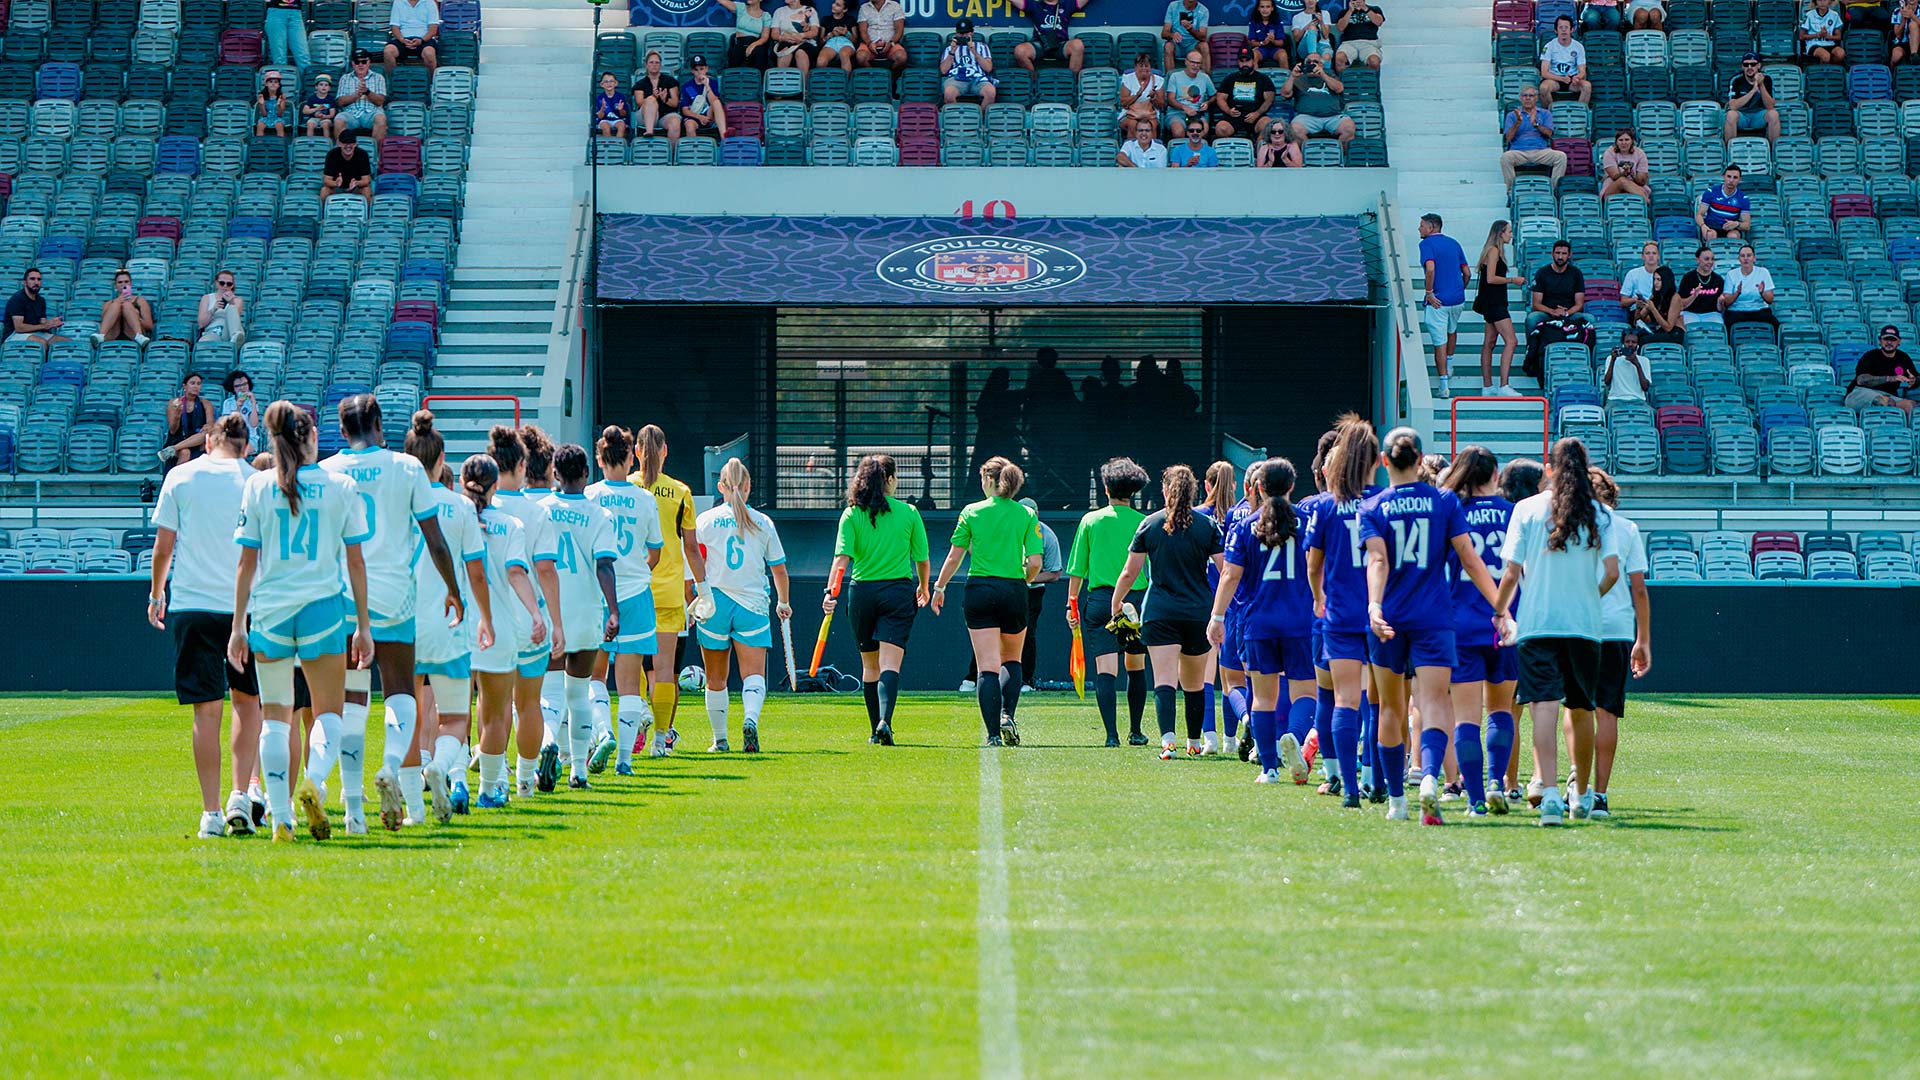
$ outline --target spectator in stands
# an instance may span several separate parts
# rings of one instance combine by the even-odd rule
[[[1912,358],[1900,348],[1901,334],[1896,326],[1889,324],[1880,328],[1878,348],[1862,354],[1856,365],[1856,373],[1843,400],[1847,406],[1858,409],[1874,406],[1894,406],[1906,411],[1910,420],[1916,403],[1903,395],[1916,384],[1916,370]]]
[[[1334,134],[1343,147],[1355,137],[1356,129],[1352,119],[1345,115],[1339,94],[1345,90],[1344,83],[1326,70],[1319,59],[1310,57],[1296,65],[1281,88],[1281,95],[1293,99],[1295,112],[1291,127],[1293,137],[1302,143],[1314,135]]]
[[[1724,140],[1730,141],[1740,134],[1764,131],[1770,143],[1780,136],[1780,121],[1770,76],[1761,71],[1761,63],[1757,54],[1749,52],[1743,55],[1740,65],[1742,73],[1730,81],[1723,131]]]
[[[1504,219],[1493,222],[1477,262],[1481,282],[1473,303],[1473,309],[1484,321],[1481,362],[1483,393],[1492,396],[1519,396],[1510,385],[1510,370],[1517,343],[1509,307],[1509,290],[1511,285],[1524,282],[1524,278],[1509,276],[1504,250],[1512,240],[1512,225]],[[1491,368],[1492,354],[1496,340],[1503,342],[1499,383],[1492,382]]]
[[[1774,282],[1769,271],[1756,265],[1756,254],[1752,245],[1743,245],[1738,252],[1738,266],[1725,276],[1725,289],[1720,300],[1725,322],[1730,326],[1748,322],[1763,322],[1778,331],[1779,323],[1771,308],[1774,296]]]
[[[1136,56],[1133,69],[1120,78],[1119,121],[1123,131],[1130,130],[1128,126],[1133,120],[1151,120],[1158,127],[1160,110],[1166,105],[1165,80],[1153,70],[1151,57],[1143,52]]]
[[[1710,247],[1703,244],[1696,249],[1696,268],[1687,272],[1680,280],[1676,296],[1671,302],[1670,319],[1677,315],[1689,330],[1699,325],[1725,325],[1720,310],[1720,300],[1725,291],[1725,279],[1714,270],[1715,256]]]
[[[281,76],[277,71],[269,70],[262,76],[262,89],[256,98],[255,109],[256,120],[255,131],[256,136],[264,136],[270,130],[277,136],[287,138],[289,126],[295,125],[295,110],[292,100],[283,93]]]
[[[320,193],[322,202],[336,194],[357,194],[371,201],[372,192],[370,163],[366,155],[358,150],[357,137],[351,129],[340,132],[337,146],[329,152],[323,164],[323,181]]]
[[[1336,72],[1342,72],[1352,64],[1359,63],[1377,70],[1383,60],[1378,38],[1379,30],[1384,22],[1384,14],[1368,0],[1353,0],[1334,24],[1340,38],[1340,45],[1336,51],[1334,64]]]
[[[383,50],[383,69],[388,77],[401,59],[420,58],[431,77],[437,68],[437,38],[440,28],[440,14],[436,0],[393,0],[389,21],[389,40]]]
[[[1029,72],[1035,70],[1036,61],[1043,60],[1065,61],[1076,76],[1082,71],[1085,46],[1083,41],[1070,37],[1068,23],[1074,12],[1084,9],[1091,0],[1010,0],[1012,6],[1026,16],[1033,26],[1033,35],[1030,41],[1017,45],[1014,50],[1014,61]]]
[[[1621,0],[1587,0],[1580,15],[1581,33],[1597,30],[1606,31],[1615,31],[1623,29],[1624,20],[1621,7]]]
[[[815,59],[816,65],[824,67],[838,64],[848,75],[852,72],[859,34],[858,24],[853,14],[848,0],[833,0],[829,12],[822,20],[821,48]]]
[[[4,327],[0,327],[0,342],[15,334],[25,334],[44,345],[70,340],[66,336],[52,333],[64,324],[64,318],[47,316],[47,304],[41,292],[43,277],[38,267],[29,267],[22,276],[22,288],[9,299],[4,310]]]
[[[814,7],[797,0],[785,0],[785,4],[773,13],[772,28],[776,64],[782,67],[794,67],[804,73],[810,69],[820,48],[822,40],[820,19]]]
[[[266,0],[264,32],[269,62],[277,66],[283,66],[291,62],[295,69],[304,70],[312,64],[306,37],[304,19],[305,0]]]
[[[1555,189],[1567,171],[1568,161],[1566,153],[1552,148],[1551,141],[1554,131],[1551,111],[1539,104],[1538,92],[1532,85],[1521,90],[1518,107],[1508,114],[1504,135],[1508,148],[1501,157],[1501,171],[1509,188],[1515,183],[1517,167],[1547,165],[1551,171],[1551,184]]]
[[[230,342],[237,346],[245,342],[243,309],[244,301],[235,293],[236,279],[232,271],[222,270],[215,275],[215,290],[201,297],[198,315],[199,340],[203,342]]]
[[[648,137],[653,136],[656,123],[663,130],[671,147],[676,145],[682,131],[682,121],[679,102],[680,86],[675,77],[662,73],[662,62],[659,51],[649,50],[644,61],[644,73],[635,86],[635,103],[640,115],[638,135]],[[836,0],[836,6],[844,6],[844,0]]]
[[[1275,123],[1268,126],[1265,137],[1258,145],[1255,163],[1257,167],[1275,167],[1298,168],[1304,165],[1303,151],[1299,143],[1291,138],[1291,125]]]
[[[1465,303],[1465,286],[1471,280],[1472,270],[1459,244],[1442,232],[1443,223],[1439,214],[1427,213],[1420,218],[1418,229],[1420,237],[1419,256],[1425,277],[1425,289],[1422,319],[1432,346],[1438,379],[1435,388],[1438,397],[1445,398],[1449,395],[1448,362],[1456,346],[1459,319]]]
[[[1743,238],[1751,234],[1751,206],[1749,197],[1740,190],[1741,170],[1737,165],[1728,165],[1723,172],[1723,184],[1703,190],[1696,207],[1695,218],[1701,240],[1708,241],[1718,238]]]
[[[1920,53],[1920,0],[1900,0],[1892,15],[1890,64],[1897,66]]]
[[[1619,345],[1608,353],[1603,363],[1603,383],[1608,404],[1618,401],[1645,401],[1651,386],[1649,365],[1640,352],[1640,337],[1638,329],[1630,326],[1623,333]]]
[[[938,68],[943,77],[944,100],[949,103],[956,102],[962,95],[979,97],[983,105],[992,105],[998,89],[992,75],[992,61],[989,48],[985,42],[974,38],[974,27],[971,20],[961,19],[956,24],[954,35],[941,56]]]
[[[1259,64],[1271,66],[1291,67],[1289,55],[1291,16],[1283,15],[1275,0],[1256,0],[1250,15],[1247,36],[1248,45],[1255,49]]]
[[[1173,168],[1206,168],[1219,166],[1216,152],[1205,140],[1205,127],[1198,124],[1186,126],[1185,141],[1170,147],[1168,165]]]
[[[907,67],[908,55],[900,40],[904,32],[905,12],[899,0],[864,0],[858,10],[860,41],[856,54],[856,63],[863,67],[887,65],[897,72]]]
[[[1592,89],[1587,77],[1587,59],[1583,44],[1572,39],[1573,19],[1562,14],[1555,22],[1555,38],[1547,43],[1542,50],[1539,72],[1541,76],[1539,88],[1542,104],[1550,108],[1555,92],[1573,93],[1583,103],[1589,101]]]
[[[334,129],[336,134],[368,130],[376,141],[385,137],[387,122],[383,107],[387,99],[387,86],[385,78],[381,73],[371,71],[371,52],[358,49],[353,55],[350,70],[340,79],[336,103],[338,112]]]
[[[239,414],[247,424],[249,447],[260,447],[261,426],[264,410],[255,397],[251,378],[243,371],[236,369],[228,374],[223,383],[225,395],[219,411],[220,416]]]
[[[1886,30],[1890,25],[1891,12],[1887,0],[1845,0],[1845,15],[1848,26],[1852,28]]]
[[[1642,265],[1629,270],[1621,282],[1620,303],[1632,324],[1640,330],[1644,340],[1679,342],[1685,337],[1681,321],[1671,316],[1677,285],[1672,270],[1660,262],[1660,247],[1657,241],[1647,240],[1641,248]]]
[[[1665,9],[1664,0],[1628,0],[1625,13],[1633,29],[1648,29],[1659,30],[1664,29]]]
[[[1638,145],[1634,131],[1630,128],[1623,128],[1617,133],[1612,145],[1603,153],[1602,164],[1605,179],[1600,191],[1601,198],[1616,194],[1633,194],[1650,201],[1650,174],[1648,161],[1644,152]]]
[[[1841,14],[1833,7],[1833,0],[1814,0],[1813,6],[1804,13],[1798,31],[1798,36],[1804,57],[1813,64],[1844,63],[1846,51],[1838,44],[1842,26]]]
[[[1137,117],[1133,121],[1133,138],[1122,144],[1116,158],[1116,164],[1121,167],[1140,168],[1167,168],[1168,158],[1166,148],[1155,139],[1157,121]]]
[[[697,54],[690,58],[690,77],[679,87],[681,136],[694,136],[702,134],[702,127],[710,128],[718,138],[725,139],[727,131],[725,110],[720,98],[718,82],[710,76],[705,56]]]
[[[102,304],[98,331],[92,335],[94,343],[98,345],[109,341],[130,340],[142,345],[146,344],[154,325],[154,318],[151,307],[146,299],[135,292],[130,272],[123,268],[114,273],[115,295]]]
[[[1324,66],[1333,62],[1334,38],[1331,16],[1321,9],[1317,0],[1305,0],[1304,9],[1293,18],[1290,30],[1291,54],[1297,62],[1313,57],[1319,58]]]
[[[337,114],[337,105],[331,77],[323,73],[316,77],[313,90],[304,100],[301,107],[301,116],[306,134],[310,136],[332,135]]]
[[[1571,262],[1571,244],[1565,239],[1556,241],[1552,247],[1550,264],[1537,271],[1531,287],[1531,309],[1528,321],[1529,333],[1538,323],[1551,319],[1578,319],[1584,322],[1584,277],[1579,268]]]
[[[773,65],[773,52],[771,32],[772,16],[764,10],[760,0],[718,0],[722,7],[734,16],[734,29],[729,41],[728,64],[734,67],[750,67],[765,71]]]
[[[1171,0],[1166,9],[1161,34],[1163,40],[1164,70],[1172,71],[1176,66],[1176,59],[1195,49],[1204,49],[1209,33],[1210,10],[1198,0]]]
[[[627,95],[619,89],[618,78],[612,71],[602,73],[599,82],[600,89],[594,100],[593,115],[596,131],[600,136],[626,138],[629,130],[628,123],[631,111]]]
[[[1270,79],[1254,67],[1254,51],[1243,46],[1239,51],[1236,70],[1219,82],[1214,99],[1214,133],[1216,137],[1238,137],[1257,140],[1272,121],[1270,114],[1276,91]],[[1325,86],[1338,81],[1323,77],[1319,80],[1318,105],[1323,106],[1330,102],[1335,115],[1339,114],[1338,98]],[[1315,128],[1324,130],[1326,126],[1315,123]],[[1350,129],[1341,142],[1351,137]]]
[[[157,451],[160,461],[174,465],[183,464],[205,454],[205,430],[213,419],[209,405],[201,394],[203,379],[199,374],[189,373],[182,379],[182,394],[168,403],[166,415],[168,433],[165,445]]]
[[[1186,53],[1184,66],[1170,75],[1165,82],[1169,138],[1180,139],[1185,137],[1186,127],[1191,124],[1204,128],[1208,126],[1208,113],[1218,91],[1210,75],[1204,68],[1206,58],[1198,49]]]

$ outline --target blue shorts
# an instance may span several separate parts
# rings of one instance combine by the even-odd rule
[[[257,657],[264,660],[309,659],[346,652],[351,630],[349,610],[337,595],[314,600],[289,616],[267,625],[258,619],[252,621],[248,637],[250,647]]]
[[[1737,130],[1745,132],[1754,131],[1764,131],[1767,125],[1767,119],[1765,110],[1757,110],[1755,111],[1741,111],[1736,113],[1737,121]]]
[[[695,632],[701,646],[706,649],[725,650],[730,641],[752,647],[769,648],[772,644],[770,615],[751,611],[721,589],[712,589],[712,596],[716,606],[713,615],[695,624]]]
[[[370,608],[369,613],[372,640],[376,642],[405,643],[412,644],[415,640],[415,618],[412,612],[400,617],[392,617],[384,615]],[[351,610],[351,601],[348,600],[348,610]]]
[[[958,87],[960,93],[975,96],[982,96],[986,87],[995,85],[995,80],[990,77],[982,77],[971,79],[961,79],[949,77],[944,81],[944,85],[950,87]]]
[[[536,646],[533,650],[520,654],[517,671],[520,678],[539,678],[544,676],[549,669],[550,652],[546,645]]]
[[[1518,679],[1517,647],[1492,645],[1457,645],[1451,681],[1456,684],[1476,682],[1509,683]]]
[[[652,593],[649,589],[620,600],[618,606],[619,631],[614,640],[606,645],[606,651],[611,654],[653,655],[657,653],[656,614]]]
[[[1224,619],[1224,639],[1219,648],[1218,662],[1220,667],[1231,670],[1243,671],[1247,670],[1245,646],[1242,636],[1243,614],[1230,607]]]
[[[1348,632],[1328,628],[1322,632],[1322,655],[1328,663],[1335,660],[1351,660],[1364,663],[1369,662],[1368,643],[1373,637],[1369,631]]]
[[[1308,637],[1244,639],[1241,644],[1241,655],[1249,672],[1265,675],[1281,675],[1289,680],[1310,681],[1315,678],[1312,651],[1312,639]]]
[[[453,660],[437,662],[415,662],[415,672],[417,676],[439,675],[444,677],[460,679],[471,677],[471,655],[465,655]]]
[[[1315,667],[1320,670],[1326,670],[1328,666],[1322,628],[1316,623],[1315,628],[1311,631],[1310,642],[1311,653]]]
[[[1416,669],[1426,667],[1452,668],[1456,651],[1454,630],[1447,628],[1433,630],[1399,629],[1389,641],[1382,641],[1370,633],[1366,637],[1369,644],[1372,663],[1402,677],[1408,676]]]
[[[837,50],[854,48],[854,42],[844,35],[835,35],[822,43],[822,48]]]

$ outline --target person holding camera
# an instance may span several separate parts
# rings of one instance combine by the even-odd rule
[[[228,374],[223,382],[225,396],[219,410],[219,416],[240,415],[247,427],[249,448],[262,449],[261,438],[264,407],[257,401],[250,376],[236,368]]]
[[[991,77],[992,59],[986,43],[975,39],[972,20],[962,19],[956,25],[954,35],[942,54],[938,67],[944,79],[944,101],[954,103],[963,95],[979,97],[983,105],[992,105],[996,95],[996,81]]]
[[[1317,0],[1305,0],[1303,11],[1293,17],[1290,32],[1292,46],[1291,55],[1298,60],[1317,57],[1323,65],[1332,64],[1334,51],[1334,33],[1331,20]]]
[[[1602,167],[1605,179],[1600,190],[1602,199],[1615,194],[1633,194],[1650,201],[1650,167],[1645,153],[1637,144],[1635,133],[1631,128],[1622,128],[1616,135],[1614,142],[1603,154]]]
[[[1334,68],[1339,73],[1356,62],[1376,70],[1381,66],[1382,54],[1379,42],[1379,30],[1384,22],[1384,14],[1366,0],[1354,0],[1336,21],[1335,28],[1339,35],[1340,44],[1335,53]]]
[[[1274,101],[1275,89],[1270,79],[1255,68],[1255,53],[1252,48],[1243,46],[1239,51],[1237,69],[1219,82],[1214,101],[1215,137],[1236,137],[1258,140],[1272,120],[1269,113]]]
[[[1630,326],[1623,333],[1619,345],[1608,353],[1603,363],[1603,383],[1608,404],[1618,401],[1645,401],[1651,389],[1650,366],[1640,352],[1640,332],[1636,327]]]
[[[1197,0],[1172,0],[1167,7],[1160,36],[1163,40],[1164,65],[1163,70],[1170,71],[1176,67],[1178,58],[1195,49],[1200,49],[1204,52],[1209,34],[1210,13],[1208,8]]]
[[[129,271],[123,268],[114,274],[115,295],[103,304],[99,321],[99,329],[92,337],[96,346],[109,341],[130,340],[144,346],[154,325],[152,310],[147,300],[135,292]]]
[[[203,342],[227,341],[239,346],[244,340],[243,300],[235,293],[236,278],[232,272],[223,270],[216,274],[215,290],[203,296],[200,303],[198,316],[199,340]]]
[[[1343,147],[1355,137],[1355,124],[1344,112],[1339,94],[1345,90],[1343,82],[1325,70],[1321,60],[1310,56],[1295,65],[1279,92],[1294,101],[1295,115],[1291,125],[1295,139],[1304,144],[1310,136],[1331,134],[1337,137]]]

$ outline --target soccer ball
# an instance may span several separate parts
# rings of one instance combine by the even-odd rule
[[[678,677],[678,683],[681,690],[688,692],[703,691],[706,687],[706,679],[703,667],[689,665],[682,669]]]

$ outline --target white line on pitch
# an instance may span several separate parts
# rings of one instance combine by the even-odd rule
[[[979,959],[978,1000],[981,1075],[989,1080],[1022,1076],[1021,1047],[1018,1026],[1018,993],[1009,920],[1008,880],[1000,763],[995,749],[983,748],[980,756],[977,931]]]

